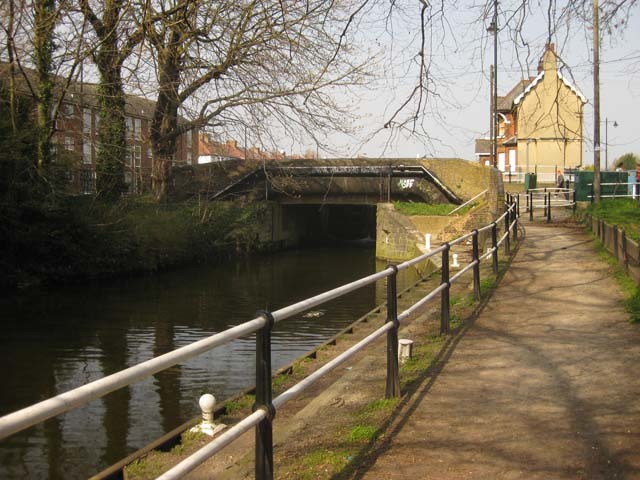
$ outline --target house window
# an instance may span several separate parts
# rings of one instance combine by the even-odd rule
[[[126,132],[126,136],[127,140],[132,138],[133,130],[133,120],[131,117],[127,116],[126,118],[125,116]]]
[[[137,140],[141,140],[141,119],[139,118],[135,118],[133,123],[134,129],[134,138]]]
[[[134,163],[133,164],[134,167],[139,168],[141,165],[141,146],[139,145],[134,145],[131,147],[132,153],[132,159]]]
[[[69,136],[65,136],[64,139],[65,150],[70,151],[74,151],[75,149],[75,142],[74,138]]]
[[[186,163],[188,164],[192,164],[192,151],[193,141],[192,132],[187,132],[186,137],[186,142],[187,146],[186,151]]]
[[[75,109],[73,105],[66,103],[62,105],[62,113],[65,118],[73,118],[73,117],[75,113]]]
[[[85,108],[83,110],[83,134],[90,137],[92,130],[92,114],[91,109]]]
[[[505,122],[503,121],[499,121],[498,128],[498,136],[500,137],[504,137],[505,135]]]
[[[83,141],[83,163],[86,164],[92,164],[92,145],[90,141]]]
[[[83,136],[82,140],[83,156],[83,164],[91,164],[93,160],[92,153],[92,121],[93,115],[91,109],[87,108],[83,108]]]

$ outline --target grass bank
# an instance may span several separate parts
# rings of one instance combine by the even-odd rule
[[[636,240],[640,240],[640,207],[635,199],[607,199],[590,206],[585,212],[610,224],[616,225],[625,231],[627,236]],[[597,251],[601,258],[611,266],[614,277],[620,286],[625,296],[625,307],[630,316],[630,322],[635,323],[640,322],[640,289],[635,281],[625,271],[619,263],[598,240],[597,245]]]
[[[90,198],[75,197],[59,202],[54,206],[33,203],[16,206],[0,205],[0,241],[4,247],[0,256],[1,283],[3,287],[16,287],[55,282],[67,282],[85,279],[162,270],[185,264],[222,258],[238,251],[253,251],[260,248],[255,239],[261,221],[268,212],[264,204],[213,203],[205,208],[196,204],[158,204],[146,198],[128,198],[114,204],[97,203]]]

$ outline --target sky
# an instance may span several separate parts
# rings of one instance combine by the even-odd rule
[[[423,135],[385,131],[381,127],[415,84],[415,76],[409,65],[416,50],[414,33],[406,31],[404,37],[396,32],[393,42],[375,32],[369,32],[371,43],[383,43],[384,53],[392,58],[393,65],[388,67],[374,86],[362,91],[350,92],[355,96],[359,130],[352,138],[335,136],[335,147],[346,156],[365,155],[370,158],[432,156],[474,159],[474,142],[476,138],[488,138],[489,122],[489,69],[493,61],[493,38],[486,33],[486,24],[478,20],[478,10],[461,10],[447,15],[446,24],[433,33],[429,46],[434,93],[429,99],[429,111],[421,125]],[[640,128],[636,127],[640,100],[640,6],[626,20],[626,28],[603,33],[600,54],[601,161],[603,168],[607,154],[610,164],[619,156],[628,152],[640,153]],[[547,20],[542,13],[532,15],[521,30],[508,23],[504,12],[499,19],[498,94],[503,96],[527,73],[535,75],[538,62],[548,38]],[[563,72],[586,97],[584,131],[584,164],[593,164],[593,69],[592,30],[590,26],[574,22],[568,31],[563,24],[552,37],[556,50],[566,65]],[[518,47],[511,38],[515,30],[521,41]],[[334,156],[327,152],[321,151],[320,156]]]

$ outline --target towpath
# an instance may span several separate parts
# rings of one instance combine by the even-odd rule
[[[594,252],[592,242],[581,228],[569,225],[555,226],[527,224],[525,239],[505,277],[491,300],[471,327],[462,335],[439,375],[414,396],[372,465],[359,478],[374,479],[640,479],[640,327],[628,323],[619,288],[612,277],[610,269]]]

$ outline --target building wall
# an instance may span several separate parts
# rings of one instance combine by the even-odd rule
[[[543,61],[544,77],[522,99],[517,107],[518,129],[518,163],[521,168],[526,168],[527,156],[530,172],[538,165],[543,165],[549,168],[555,166],[559,168],[579,166],[582,160],[582,117],[583,103],[579,96],[559,77],[557,69],[557,58],[553,51],[549,50],[545,53]]]
[[[56,132],[53,139],[57,153],[61,159],[72,161],[82,172],[78,174],[78,187],[81,193],[93,193],[95,189],[95,169],[97,157],[98,131],[100,119],[98,109],[91,106],[64,102],[56,126]],[[152,164],[152,154],[150,138],[150,119],[143,116],[127,115],[125,120],[127,149],[126,156],[123,160],[125,164],[125,181],[131,193],[143,191],[149,183]],[[192,130],[178,137],[174,165],[197,165],[198,152],[197,130]]]

